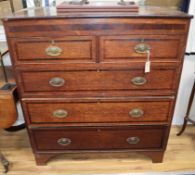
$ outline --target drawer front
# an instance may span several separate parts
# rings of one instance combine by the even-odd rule
[[[165,61],[168,60],[174,60],[181,59],[183,55],[179,54],[182,50],[183,37],[182,36],[178,36],[150,35],[136,35],[138,36],[132,35],[133,36],[127,35],[129,36],[109,36],[101,37],[100,41],[101,53],[101,60],[104,61],[131,61],[137,59],[139,59],[146,60],[147,56],[146,50],[150,50],[151,61],[154,61],[160,59]]]
[[[158,149],[162,148],[163,142],[163,136],[165,135],[166,127],[147,127],[141,126],[139,127],[123,127],[113,128],[109,127],[101,128],[102,127],[96,128],[86,128],[78,129],[80,128],[70,129],[43,129],[31,130],[31,135],[32,135],[36,150],[44,151],[45,150],[91,150],[124,149]]]
[[[129,70],[113,71],[115,70],[105,71],[45,71],[35,71],[37,72],[24,71],[20,73],[19,82],[21,85],[23,92],[52,92],[59,93],[65,91],[72,91],[70,92],[77,91],[106,91],[129,90],[175,90],[176,83],[178,80],[178,74],[175,68],[156,69],[152,69],[151,73],[145,74],[143,73],[143,69]]]
[[[35,63],[42,61],[53,61],[57,60],[73,62],[77,61],[94,62],[96,57],[96,54],[95,37],[86,36],[74,37],[73,36],[69,37],[68,36],[64,38],[35,38],[17,39],[13,39],[11,40],[14,55],[15,61],[26,61],[37,62]]]
[[[169,122],[171,114],[173,105],[173,99],[163,99],[153,100],[147,101],[145,98],[145,101],[119,102],[120,101],[104,102],[66,102],[60,101],[62,102],[50,101],[23,101],[23,106],[25,106],[26,111],[27,120],[31,124],[54,124],[59,123],[57,124],[65,123],[69,124],[70,123],[106,123],[106,122],[110,123],[121,122],[119,123],[126,122],[124,123],[133,122]]]
[[[43,19],[29,20],[31,19],[25,20],[19,20],[13,21],[15,20],[5,21],[4,24],[5,24],[8,37],[28,37],[35,36],[40,37],[57,36],[61,36],[70,35],[68,36],[77,35],[117,35],[122,34],[120,35],[127,34],[125,35],[132,34],[150,34],[154,35],[159,34],[186,34],[188,30],[189,19],[183,20],[185,19],[175,19],[161,18],[161,19],[137,17],[135,18],[121,18],[116,17],[112,18],[104,18],[105,14],[99,18],[74,18],[63,20],[65,19],[57,19],[55,18],[47,20]]]

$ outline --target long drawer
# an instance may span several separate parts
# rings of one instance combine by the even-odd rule
[[[160,98],[158,99],[136,99],[132,101],[97,101],[99,100],[85,102],[84,100],[81,102],[77,102],[73,100],[73,102],[68,102],[64,100],[40,100],[36,100],[32,101],[24,100],[23,103],[24,109],[26,116],[26,120],[31,124],[62,124],[95,123],[132,123],[132,122],[136,123],[159,122],[170,122],[171,118],[173,103],[173,99],[165,98]]]
[[[162,149],[163,145],[163,138],[166,134],[166,127],[160,126],[132,126],[130,127],[103,127],[87,128],[61,129],[36,129],[30,130],[35,148],[38,151],[57,150],[55,151],[62,150],[105,150],[112,149],[110,150],[125,149]]]
[[[25,93],[32,92],[53,92],[58,93],[62,92],[87,91],[101,91],[138,90],[170,90],[174,91],[176,87],[178,79],[178,75],[176,67],[169,68],[165,67],[161,69],[156,69],[152,68],[151,72],[145,75],[143,69],[118,70],[103,70],[97,71],[95,70],[89,71],[38,71],[40,70],[34,71],[22,71],[18,74],[19,76],[19,81],[21,90]]]

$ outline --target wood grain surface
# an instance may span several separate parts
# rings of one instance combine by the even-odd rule
[[[33,140],[36,145],[34,149],[39,153],[41,151],[57,151],[55,152],[70,150],[85,150],[89,151],[92,150],[103,151],[101,150],[110,151],[115,151],[124,149],[134,149],[138,150],[149,149],[153,149],[157,150],[163,148],[163,138],[165,134],[167,127],[161,126],[132,126],[130,127],[85,127],[79,128],[79,127],[71,129],[34,129],[30,130]],[[61,144],[57,141],[64,138],[71,140],[69,144]],[[140,139],[134,143],[131,139],[133,138]],[[50,137],[47,136],[50,135]],[[130,141],[127,140],[130,139]]]
[[[168,122],[172,107],[173,103],[173,99],[161,99],[150,101],[142,99],[146,101],[122,102],[112,102],[114,101],[104,102],[95,101],[87,102],[74,102],[70,103],[63,101],[59,102],[53,101],[24,101],[23,104],[25,107],[25,113],[28,118],[28,124],[52,124],[52,122],[56,124],[74,123],[85,123],[89,122],[94,123],[102,123],[109,122],[107,123],[124,122],[142,122],[142,124],[145,122]],[[68,116],[62,117],[57,117],[53,114],[58,110],[62,110],[66,112]],[[143,115],[136,117],[129,114],[136,109],[143,110]]]
[[[49,63],[52,60],[61,60],[66,61],[73,62],[76,60],[80,60],[80,62],[87,61],[91,61],[95,59],[95,37],[87,36],[82,36],[78,37],[77,35],[76,37],[70,36],[72,37],[58,38],[47,38],[21,39],[17,39],[12,41],[12,44],[16,51],[16,58],[19,59],[15,61],[31,61],[48,60]],[[60,48],[63,51],[57,56],[51,56],[47,54],[46,49],[51,46],[55,46]]]
[[[11,133],[1,130],[0,133],[0,148],[7,158],[11,163],[9,175],[33,175],[37,174],[42,175],[83,174],[97,174],[102,173],[107,174],[124,173],[159,172],[190,172],[195,171],[195,134],[195,127],[189,125],[184,134],[179,137],[175,135],[180,131],[180,127],[173,126],[171,130],[170,137],[166,153],[165,154],[163,163],[157,164],[153,164],[149,158],[141,154],[131,153],[97,153],[64,154],[55,158],[48,162],[47,166],[36,166],[29,142],[26,130],[20,131],[15,133]],[[2,171],[2,167],[0,165],[0,175]]]
[[[144,68],[140,69],[126,70],[115,71],[117,70],[103,71],[105,70],[99,71],[54,71],[56,70],[50,71],[40,71],[38,70],[23,72],[19,75],[21,79],[19,83],[22,83],[20,88],[23,88],[24,93],[31,92],[58,92],[63,91],[67,92],[72,91],[102,91],[137,90],[154,90],[152,91],[159,90],[175,90],[174,86],[176,81],[178,81],[176,73],[177,71],[176,67],[170,69],[165,68],[163,69],[153,69],[150,74],[144,74],[143,70]],[[57,87],[53,86],[49,83],[54,77],[59,77],[65,81],[64,85]],[[146,77],[146,83],[142,85],[136,85],[132,83],[132,79],[136,77]]]
[[[79,16],[75,13],[69,14],[53,14],[50,8],[43,10],[48,10],[46,14],[40,10],[32,9],[34,12],[32,16],[22,13],[29,12],[28,10],[17,14],[13,17],[4,18],[4,24],[18,88],[22,102],[26,100],[37,102],[40,100],[52,100],[57,103],[60,100],[67,100],[68,95],[70,100],[79,99],[81,103],[90,98],[99,102],[106,99],[107,101],[104,106],[87,104],[85,106],[81,105],[64,112],[58,112],[58,116],[64,113],[68,113],[75,112],[81,122],[84,117],[88,118],[84,126],[72,125],[66,122],[66,128],[61,125],[56,125],[55,121],[51,122],[53,130],[46,124],[50,119],[45,120],[44,129],[37,125],[28,122],[28,130],[37,165],[45,165],[50,158],[64,152],[73,150],[78,153],[78,151],[98,151],[100,155],[102,151],[113,151],[113,149],[124,151],[143,151],[144,155],[148,155],[154,163],[160,163],[163,159],[163,154],[166,148],[173,112],[174,105],[170,105],[168,118],[162,123],[139,123],[137,122],[130,126],[129,123],[120,121],[120,117],[127,107],[125,108],[123,100],[127,102],[130,98],[135,97],[129,101],[136,103],[140,97],[152,100],[151,95],[159,99],[163,97],[173,99],[174,104],[178,87],[190,20],[191,16],[180,12],[172,11],[168,13],[162,8],[157,12],[157,8],[143,8],[135,15],[128,13],[112,13],[107,12],[103,17],[101,13],[91,13],[91,15],[83,13]],[[112,111],[114,107],[117,111],[113,112],[120,114],[114,125],[110,120],[103,121],[104,116],[99,116],[98,110],[111,114],[108,118],[113,116]],[[150,73],[144,74],[144,66],[147,54],[140,56],[144,49],[144,54],[151,50],[151,54],[152,64]],[[89,122],[90,115],[86,116],[86,111],[92,112],[91,116],[105,125],[99,126]],[[111,98],[120,100],[120,110],[115,106],[108,103]],[[23,105],[26,121],[31,120],[30,116],[36,108],[35,106],[30,115],[25,112],[29,109]],[[49,106],[42,106],[44,111],[53,110],[60,110]],[[158,107],[152,104],[149,109],[154,112]],[[42,119],[45,114],[43,111],[39,117]],[[59,144],[67,146],[67,142],[70,147],[60,147]],[[49,60],[51,55],[56,60]],[[164,120],[163,115],[160,120]],[[153,117],[152,113],[149,117]],[[168,97],[163,95],[168,94]]]

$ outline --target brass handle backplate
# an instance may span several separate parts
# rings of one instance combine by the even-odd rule
[[[57,109],[59,110],[56,110],[53,112],[53,116],[57,118],[66,118],[68,116],[68,112],[67,111],[62,109]]]
[[[68,138],[61,138],[57,140],[57,143],[62,146],[66,146],[70,145],[72,141]]]
[[[130,112],[129,110],[129,116],[133,118],[138,118],[143,116],[144,115],[144,111],[142,109],[136,108],[134,110],[133,108]]]
[[[147,79],[144,77],[134,77],[131,81],[133,84],[139,86],[143,85],[147,83]]]
[[[125,140],[131,145],[134,145],[139,143],[140,142],[140,138],[138,137],[130,137]]]
[[[65,84],[65,80],[63,78],[57,77],[53,77],[55,78],[52,78],[49,82],[50,85],[54,87],[60,87],[64,85]]]
[[[134,48],[134,49],[137,53],[141,53],[142,54],[147,53],[150,49],[151,51],[151,49],[150,45],[149,45],[145,43],[141,43],[137,44]]]
[[[63,50],[59,47],[54,45],[50,45],[49,47],[45,49],[45,53],[48,55],[53,57],[61,55],[62,51]]]

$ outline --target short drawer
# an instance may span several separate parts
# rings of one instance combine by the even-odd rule
[[[112,149],[110,150],[123,149],[159,149],[163,147],[163,138],[166,132],[166,128],[161,126],[156,127],[156,126],[147,127],[141,126],[135,126],[130,127],[110,127],[86,128],[64,129],[34,129],[30,131],[34,142],[36,150],[40,151],[55,150],[104,150]]]
[[[181,36],[153,35],[131,35],[133,36],[127,35],[129,36],[109,36],[101,37],[100,42],[100,48],[101,61],[134,61],[137,59],[145,60],[147,59],[147,55],[146,50],[150,50],[151,61],[154,61],[160,59],[161,61],[163,60],[167,61],[168,60],[180,60],[182,57],[180,53],[182,50],[183,37]]]
[[[74,102],[58,101],[59,102],[47,100],[43,101],[39,100],[35,101],[23,101],[23,105],[25,108],[25,112],[27,117],[27,121],[31,124],[62,124],[79,123],[118,123],[116,122],[125,123],[130,123],[137,122],[135,123],[142,122],[140,123],[147,122],[153,123],[156,122],[167,122],[171,120],[171,116],[173,104],[173,99],[164,98],[160,99],[142,99],[130,101],[106,101],[78,102],[72,101]]]
[[[79,36],[81,37],[74,36],[68,37],[68,36],[64,38],[35,38],[17,39],[13,39],[11,40],[12,48],[14,48],[14,57],[15,61],[24,61],[33,62],[50,61],[54,60],[53,61],[57,60],[73,62],[77,61],[94,62],[96,57],[96,52],[95,37],[87,36]]]
[[[95,71],[97,70],[89,71],[35,71],[37,72],[31,71],[23,71],[19,73],[19,82],[21,85],[22,91],[26,93],[31,92],[53,92],[58,93],[72,91],[70,92],[81,91],[115,91],[124,90],[122,91],[129,90],[175,90],[176,84],[178,80],[178,75],[177,71],[175,67],[169,68],[164,67],[163,69],[153,69],[149,74],[144,74],[143,69],[119,70],[105,70]]]

